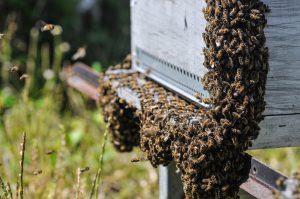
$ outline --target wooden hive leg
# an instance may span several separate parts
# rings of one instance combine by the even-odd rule
[[[176,173],[176,167],[174,161],[167,166],[160,166],[159,169],[159,199],[183,199],[184,197],[183,188],[180,177],[180,173]]]

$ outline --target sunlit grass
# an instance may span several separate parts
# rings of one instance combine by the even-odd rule
[[[77,192],[78,198],[88,198],[92,190],[92,184],[99,167],[99,159],[105,126],[100,109],[85,97],[76,91],[67,87],[59,78],[65,51],[62,45],[66,45],[59,34],[53,35],[55,53],[51,54],[50,45],[46,43],[39,47],[38,42],[39,34],[35,28],[31,29],[28,58],[24,61],[13,58],[11,53],[12,49],[11,42],[15,31],[12,27],[5,32],[9,37],[2,41],[0,49],[1,78],[0,91],[0,176],[5,187],[9,182],[15,197],[17,192],[18,175],[20,170],[19,162],[20,158],[20,145],[22,138],[22,133],[26,131],[26,145],[24,165],[24,198],[75,198]],[[148,162],[136,163],[131,163],[131,159],[138,156],[141,152],[136,149],[133,153],[119,154],[114,149],[109,138],[104,152],[99,197],[103,198],[157,198],[157,172]],[[24,81],[19,81],[15,74],[8,72],[11,66],[20,62],[27,65],[22,67],[30,77]],[[89,166],[89,170],[81,174],[78,187],[77,174],[78,168],[85,168]],[[3,190],[0,186],[0,198],[4,197]]]

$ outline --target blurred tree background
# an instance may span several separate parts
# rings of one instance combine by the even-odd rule
[[[0,0],[0,7],[1,19],[0,17],[1,30],[4,30],[7,23],[7,18],[14,16],[18,27],[13,39],[13,55],[16,56],[25,58],[28,49],[29,37],[29,30],[36,25],[37,21],[42,20],[48,23],[58,24],[63,27],[62,39],[71,44],[71,50],[65,55],[68,60],[71,56],[71,54],[75,52],[78,47],[87,46],[87,54],[85,61],[89,64],[96,62],[100,62],[102,66],[106,67],[107,65],[116,63],[122,59],[130,50],[130,17],[129,0],[123,0],[119,1],[113,0]],[[51,41],[52,36],[44,34],[39,40],[40,45],[46,41]]]

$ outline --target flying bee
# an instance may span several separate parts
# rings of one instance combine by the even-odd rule
[[[10,70],[11,73],[16,73],[20,76],[21,76],[21,72],[19,66],[15,65],[11,67]]]
[[[38,21],[38,23],[37,23],[41,31],[41,32],[50,31],[54,30],[55,26],[56,25],[45,23],[47,22],[42,21]]]
[[[51,150],[49,151],[48,151],[44,154],[49,155],[53,154],[57,151],[54,150]]]
[[[0,40],[2,40],[4,38],[5,34],[4,33],[0,33]]]
[[[21,75],[22,76],[18,79],[23,80],[29,78],[29,75],[25,74]]]
[[[37,170],[33,172],[33,175],[37,176],[38,175],[42,174],[42,170]]]
[[[85,57],[86,55],[86,47],[81,47],[77,49],[76,53],[72,56],[72,60],[74,61]],[[121,69],[121,64],[120,67]]]
[[[86,172],[87,170],[88,172],[90,168],[88,167],[83,167],[85,168],[81,168],[80,171],[82,173]]]

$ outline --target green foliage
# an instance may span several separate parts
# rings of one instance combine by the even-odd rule
[[[5,29],[6,22],[9,16],[13,14],[19,27],[12,41],[13,47],[13,56],[18,58],[26,56],[30,36],[27,30],[31,29],[40,19],[50,23],[61,25],[64,29],[63,40],[72,44],[71,50],[65,57],[69,59],[78,47],[86,45],[88,53],[85,59],[88,63],[101,60],[102,64],[106,66],[110,64],[122,59],[130,51],[130,17],[129,0],[123,1],[107,0],[95,1],[96,3],[91,9],[86,12],[79,12],[79,4],[80,0],[28,0],[24,1],[16,0],[5,0],[0,2],[0,10],[1,14],[0,23],[0,30]],[[46,42],[50,42],[50,48],[54,46],[50,34],[44,34],[39,40],[39,46]]]
[[[6,38],[0,41],[0,63],[1,69],[0,100],[0,176],[4,183],[9,182],[12,186],[12,193],[17,194],[17,181],[20,170],[19,165],[20,156],[19,154],[22,131],[26,132],[26,145],[24,165],[24,198],[73,198],[79,190],[79,198],[86,198],[90,195],[94,179],[99,170],[99,159],[105,126],[100,109],[94,106],[83,96],[73,89],[66,87],[65,83],[60,79],[61,66],[63,65],[63,58],[66,52],[64,49],[65,43],[61,34],[44,33],[51,37],[51,42],[46,42],[39,46],[39,42],[42,36],[36,28],[30,28],[29,35],[28,51],[22,56],[15,56],[11,53],[14,48],[13,43],[16,27],[21,27],[12,19],[7,21]],[[103,198],[157,198],[157,172],[147,163],[132,164],[130,160],[139,154],[139,150],[131,154],[120,154],[115,151],[112,145],[108,142],[105,148],[105,152],[101,161],[101,176],[99,196]],[[29,78],[20,81],[18,73],[10,73],[10,67],[15,64],[20,64],[20,72],[28,74]],[[77,169],[89,167],[89,170],[81,174],[78,191],[77,174]],[[103,70],[100,62],[94,62],[93,67],[99,70]],[[0,198],[7,194],[0,187]]]

